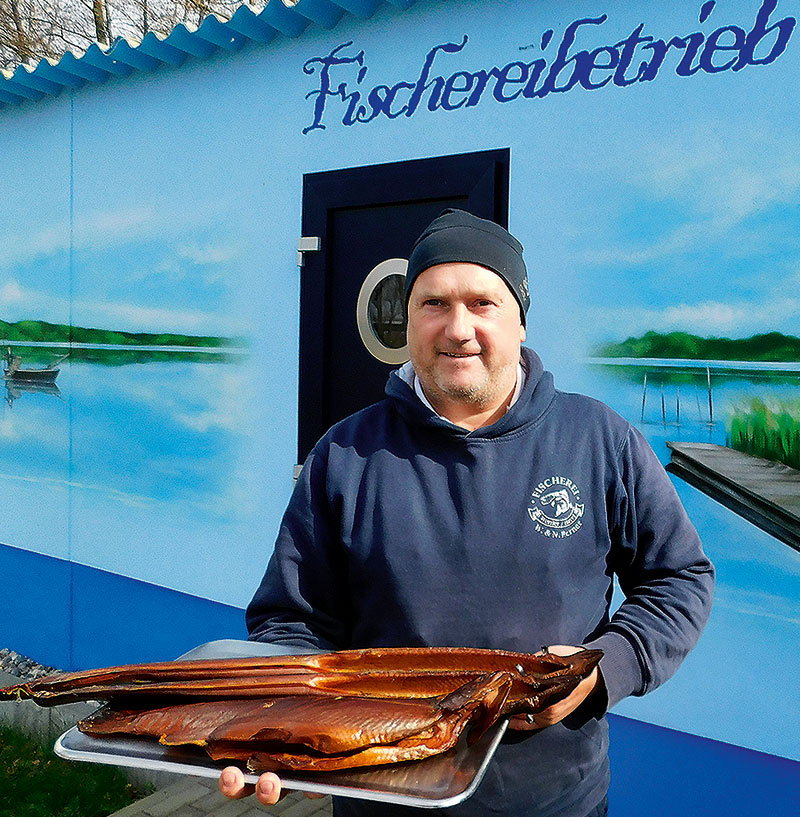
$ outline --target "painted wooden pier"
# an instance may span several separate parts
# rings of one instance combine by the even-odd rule
[[[787,466],[719,445],[699,443],[666,442],[672,453],[667,470],[688,482],[746,519],[800,552],[800,471]]]

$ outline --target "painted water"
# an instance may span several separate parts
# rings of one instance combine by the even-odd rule
[[[0,522],[0,542],[118,573],[229,604],[243,606],[259,581],[272,546],[273,524],[268,531],[263,521],[285,504],[291,489],[291,468],[274,486],[264,468],[264,434],[256,434],[251,370],[248,362],[200,354],[189,360],[161,353],[146,363],[123,364],[139,353],[111,353],[104,363],[71,360],[63,365],[53,390],[0,380],[5,400],[0,409],[0,487],[7,512]]]
[[[294,429],[255,429],[256,409],[251,398],[253,371],[247,360],[163,358],[144,363],[112,365],[76,360],[64,365],[54,393],[6,386],[0,418],[0,486],[6,511],[0,523],[0,541],[241,606],[245,604],[260,577],[291,485],[291,463],[276,464],[258,453],[279,435],[294,439]],[[690,486],[672,478],[719,574],[713,617],[700,644],[670,683],[644,698],[625,700],[616,709],[622,715],[800,760],[800,708],[797,704],[800,650],[800,555]],[[797,397],[798,375],[766,371],[711,372],[712,422],[706,371],[585,364],[561,382],[605,401],[644,431],[664,463],[668,462],[667,440],[725,443],[725,419],[733,407],[755,396],[776,401]],[[271,477],[281,489],[266,491],[264,482]],[[642,414],[644,373],[648,384]]]

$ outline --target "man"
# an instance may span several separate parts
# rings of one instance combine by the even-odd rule
[[[469,646],[535,652],[544,644],[563,654],[584,646],[604,650],[600,667],[569,696],[528,722],[514,721],[475,795],[445,814],[470,816],[579,817],[605,814],[608,777],[606,710],[626,695],[642,695],[667,679],[696,642],[710,611],[714,571],[660,463],[642,436],[608,407],[587,397],[559,392],[534,352],[522,346],[529,297],[521,244],[503,228],[461,211],[446,211],[431,223],[411,251],[406,282],[410,362],[389,377],[386,399],[333,426],[309,455],[284,518],[273,557],[246,615],[252,639],[332,650],[374,646]],[[416,810],[337,797],[333,812],[338,815],[417,814]],[[247,794],[240,771],[226,768],[219,784],[229,797]],[[263,803],[275,802],[281,790],[278,777],[269,773],[260,778],[257,795]],[[614,573],[627,599],[611,618],[609,612]]]

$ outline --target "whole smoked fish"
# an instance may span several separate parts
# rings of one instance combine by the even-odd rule
[[[0,698],[31,699],[44,706],[82,700],[106,701],[110,704],[79,723],[78,729],[91,736],[120,735],[152,736],[165,745],[198,745],[214,760],[241,761],[249,771],[280,770],[334,770],[420,759],[452,749],[466,728],[469,742],[475,741],[501,716],[538,712],[569,694],[596,666],[603,652],[585,649],[569,656],[458,648],[375,648],[322,654],[139,664],[50,676],[0,690]]]

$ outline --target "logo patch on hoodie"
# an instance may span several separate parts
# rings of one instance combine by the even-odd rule
[[[585,508],[584,504],[580,502],[580,489],[571,479],[561,476],[552,476],[540,482],[532,493],[530,506],[527,510],[536,527],[536,531],[549,538],[566,538],[580,529]]]

